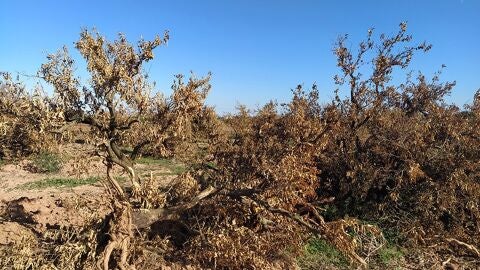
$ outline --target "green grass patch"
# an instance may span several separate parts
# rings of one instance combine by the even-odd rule
[[[86,178],[48,178],[37,181],[25,183],[17,188],[27,190],[35,189],[56,188],[71,188],[84,185],[91,185],[97,183],[100,179],[100,177],[90,177]]]
[[[137,163],[147,165],[155,165],[168,166],[172,165],[173,161],[174,160],[163,158],[156,158],[150,157],[146,156],[148,157],[141,157],[135,160]]]
[[[171,159],[165,159],[163,158],[157,159],[150,157],[142,157],[136,160],[136,162],[140,164],[143,164],[149,166],[158,166],[163,167],[169,170],[171,172],[167,173],[162,173],[162,175],[178,175],[183,173],[187,170],[186,166],[175,161]]]
[[[187,171],[186,167],[182,165],[175,165],[173,166],[168,168],[171,172],[174,175],[178,175],[183,173]]]
[[[206,162],[205,165],[210,168],[215,170],[219,170],[218,169],[217,165],[213,162]]]
[[[387,245],[379,251],[378,256],[381,263],[388,266],[389,265],[395,264],[402,259],[403,259],[404,255],[400,248],[397,246],[391,245]]]
[[[346,257],[339,251],[334,247],[324,240],[317,238],[311,238],[307,243],[304,248],[303,255],[297,259],[298,265],[301,269],[309,270],[318,269],[323,269],[326,267],[333,265],[341,269],[348,269],[350,265]]]
[[[393,228],[387,228],[383,229],[384,238],[386,239],[389,246],[401,246],[403,242],[404,243],[406,239],[397,229]]]
[[[62,167],[62,162],[60,157],[56,154],[48,152],[42,152],[33,157],[32,162],[33,162],[33,166],[35,171],[41,173],[54,173],[59,171]]]

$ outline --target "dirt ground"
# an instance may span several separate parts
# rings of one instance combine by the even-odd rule
[[[29,171],[31,160],[25,160],[0,165],[0,245],[17,241],[22,237],[31,237],[35,239],[34,232],[41,233],[50,228],[60,228],[66,226],[80,227],[93,219],[100,219],[110,212],[109,200],[102,182],[105,176],[106,170],[99,157],[86,161],[86,169],[78,168],[79,159],[86,158],[85,151],[79,152],[79,145],[70,145],[67,154],[70,158],[62,167],[60,171],[52,174],[42,173],[36,173]],[[154,177],[165,184],[172,180],[176,176],[169,169],[159,164],[137,164],[137,170],[144,177]],[[94,177],[99,179],[96,183],[80,185],[73,187],[51,186],[35,188],[35,184],[48,179],[72,179]],[[121,172],[120,168],[116,168],[115,175],[122,185],[128,186],[128,177]]]

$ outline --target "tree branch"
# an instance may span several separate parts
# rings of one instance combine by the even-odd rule
[[[133,149],[132,153],[130,154],[130,158],[131,160],[135,160],[138,156],[140,152],[141,149],[145,146],[151,143],[151,141],[150,140],[146,140],[136,145]]]
[[[138,212],[133,212],[133,223],[139,228],[145,228],[149,226],[153,223],[159,220],[172,219],[178,219],[180,214],[184,211],[192,208],[198,204],[202,200],[209,197],[217,192],[216,188],[210,186],[201,192],[190,201],[186,203],[176,206],[164,208],[160,208],[156,209]]]

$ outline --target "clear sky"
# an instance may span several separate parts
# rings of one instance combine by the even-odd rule
[[[207,103],[215,105],[219,112],[230,112],[239,103],[254,108],[272,99],[282,102],[290,99],[290,90],[298,84],[309,86],[315,82],[319,85],[322,100],[326,102],[332,98],[335,87],[332,78],[338,71],[332,49],[338,36],[348,32],[352,48],[365,36],[368,29],[374,26],[376,33],[396,33],[400,21],[407,21],[410,32],[418,43],[425,40],[434,45],[429,54],[416,56],[411,68],[432,75],[443,63],[447,66],[442,75],[442,80],[457,80],[457,85],[448,101],[461,105],[471,102],[473,94],[480,86],[480,0],[470,0],[338,1],[275,0],[267,1],[229,1],[225,0],[181,1],[46,1],[2,0],[0,4],[0,70],[33,74],[45,60],[46,54],[67,45],[75,58],[79,56],[72,47],[82,28],[95,28],[110,39],[115,38],[117,32],[123,32],[131,42],[136,42],[141,36],[150,39],[168,29],[172,35],[168,46],[156,50],[156,58],[145,67],[160,90],[169,93],[174,74],[194,72],[199,76],[204,75],[209,71],[213,72],[212,89]],[[79,75],[85,76],[83,63],[79,61]],[[34,83],[31,78],[23,78],[29,83]]]

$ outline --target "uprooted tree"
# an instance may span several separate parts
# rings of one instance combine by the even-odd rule
[[[97,33],[83,31],[75,46],[86,61],[90,79],[90,85],[82,87],[80,81],[74,74],[74,61],[70,57],[66,48],[54,54],[48,56],[48,62],[40,67],[39,76],[54,87],[55,96],[51,103],[52,108],[59,112],[65,125],[58,128],[57,133],[70,124],[81,123],[89,125],[98,149],[98,154],[104,158],[107,170],[106,188],[112,198],[113,214],[109,226],[109,241],[104,250],[102,262],[104,269],[108,269],[111,255],[114,250],[122,250],[117,264],[122,269],[126,269],[133,234],[132,213],[132,202],[145,207],[149,207],[148,187],[135,170],[134,160],[143,147],[161,138],[143,135],[144,140],[139,141],[128,155],[121,147],[121,143],[125,138],[125,132],[143,126],[142,122],[150,121],[151,134],[162,136],[168,131],[173,129],[179,136],[188,129],[192,118],[205,110],[203,103],[210,87],[209,76],[201,79],[191,78],[186,84],[179,75],[174,84],[172,98],[168,100],[159,95],[151,97],[152,84],[148,82],[147,76],[142,67],[144,63],[154,59],[153,50],[168,41],[168,32],[162,37],[157,37],[152,41],[141,40],[136,48],[129,43],[123,34],[113,42],[109,42]],[[119,166],[128,174],[132,188],[129,192],[119,185],[112,172],[114,166]],[[199,200],[212,192],[214,188],[207,188],[190,202],[164,210],[166,216],[180,209],[191,207]],[[161,218],[162,211],[158,211],[156,217]]]
[[[425,242],[426,234],[442,233],[444,238],[457,236],[466,242],[465,234],[478,240],[478,178],[480,171],[478,129],[478,92],[470,112],[464,113],[454,106],[445,105],[444,99],[455,83],[441,83],[437,73],[430,82],[422,73],[415,80],[408,76],[406,82],[398,84],[391,79],[394,73],[408,68],[415,53],[428,51],[431,47],[426,43],[413,44],[405,23],[401,23],[398,32],[390,36],[381,34],[378,40],[370,30],[366,40],[360,44],[357,52],[347,47],[345,37],[340,38],[334,50],[341,73],[334,80],[341,86],[347,84],[348,98],[342,98],[339,92],[332,104],[320,105],[317,87],[305,92],[301,86],[294,90],[292,101],[280,107],[271,102],[253,115],[243,108],[239,113],[225,119],[232,130],[231,138],[217,149],[215,156],[217,185],[221,187],[220,196],[201,203],[213,206],[203,208],[194,220],[212,226],[217,233],[203,243],[199,238],[193,243],[203,247],[203,252],[195,256],[208,266],[230,267],[235,260],[237,268],[246,268],[254,262],[260,267],[267,268],[271,266],[266,258],[298,243],[306,232],[325,238],[354,261],[364,266],[370,254],[361,249],[369,246],[374,251],[383,242],[373,226],[361,226],[359,220],[343,218],[347,216],[376,220],[389,216],[384,225],[404,233],[412,241]],[[210,219],[213,215],[222,216],[215,225]],[[256,244],[244,246],[232,242]],[[197,247],[190,246],[193,254]],[[324,209],[336,209],[329,213]]]

